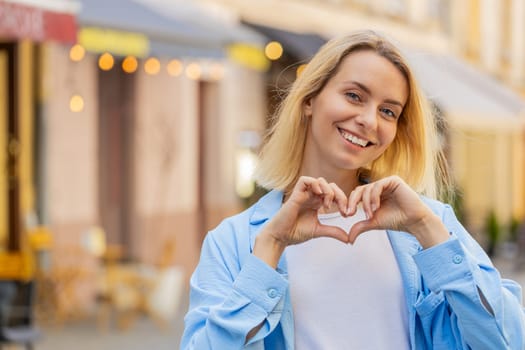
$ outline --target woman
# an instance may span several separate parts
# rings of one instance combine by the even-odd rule
[[[277,114],[277,119],[262,150],[257,174],[259,183],[272,191],[244,212],[227,219],[206,236],[199,264],[191,279],[190,305],[181,346],[185,349],[525,349],[525,323],[521,303],[521,288],[516,283],[502,279],[484,252],[457,220],[451,207],[433,199],[449,189],[433,118],[405,60],[391,43],[375,33],[366,31],[334,39],[323,46],[293,85]]]

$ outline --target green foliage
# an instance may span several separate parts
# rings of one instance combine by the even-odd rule
[[[491,211],[487,218],[486,227],[486,232],[488,236],[488,247],[487,252],[489,256],[493,256],[495,252],[496,246],[500,238],[501,234],[501,227],[495,212]]]
[[[263,196],[269,192],[265,188],[261,187],[257,184],[256,183],[254,193],[249,197],[243,199],[243,206],[245,209],[248,208],[258,201]]]
[[[518,234],[520,226],[520,222],[517,218],[513,217],[510,224],[509,225],[509,241],[513,242],[517,242],[518,238]]]
[[[465,213],[464,204],[463,193],[458,187],[454,192],[449,195],[449,202],[453,209],[458,220],[464,224],[465,219]]]

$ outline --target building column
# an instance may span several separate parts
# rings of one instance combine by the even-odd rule
[[[496,73],[499,71],[501,64],[501,53],[502,49],[501,45],[502,29],[502,5],[500,0],[480,0],[480,35],[482,39],[480,57],[482,65],[489,73]]]
[[[500,223],[505,225],[509,223],[512,215],[513,195],[512,181],[513,173],[513,163],[511,159],[512,155],[512,130],[503,129],[505,130],[497,130],[494,139],[494,159],[493,188],[492,194],[493,198],[493,204]]]
[[[511,24],[510,22],[511,30],[511,40],[510,63],[511,65],[509,73],[510,74],[509,79],[512,83],[525,88],[525,0],[512,0],[511,5]]]
[[[525,215],[525,128],[523,127],[513,131],[512,140],[512,155],[513,175],[512,179],[513,209],[512,213],[514,218],[523,218]]]

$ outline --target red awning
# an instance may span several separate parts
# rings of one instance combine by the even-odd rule
[[[63,12],[51,11],[43,8],[10,2],[5,2],[0,0],[0,38],[21,39],[30,39],[36,41],[44,41],[48,40],[66,43],[75,43],[77,30],[76,19],[74,14]]]

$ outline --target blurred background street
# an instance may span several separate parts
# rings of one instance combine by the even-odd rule
[[[87,319],[57,328],[45,328],[43,337],[37,344],[37,350],[77,349],[80,350],[90,350],[94,349],[101,350],[128,349],[126,350],[169,350],[178,349],[183,330],[182,316],[187,308],[187,295],[184,295],[178,315],[181,316],[175,318],[174,322],[162,330],[157,327],[148,319],[143,317],[138,319],[131,328],[123,331],[113,329],[102,331],[97,328],[95,319]]]
[[[265,192],[253,182],[252,174],[262,140],[280,98],[318,48],[332,37],[360,29],[373,29],[390,37],[405,53],[437,114],[443,115],[448,127],[438,125],[458,191],[452,204],[462,223],[496,262],[502,274],[525,285],[525,0],[160,0],[0,0],[0,148],[0,193],[0,305],[16,306],[21,318],[12,324],[29,326],[24,336],[30,342],[37,327],[43,331],[37,349],[177,349],[188,300],[188,280],[198,261],[202,240],[223,218],[246,208]]]

